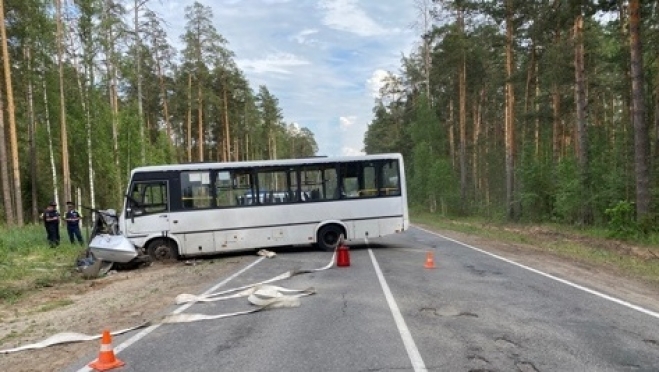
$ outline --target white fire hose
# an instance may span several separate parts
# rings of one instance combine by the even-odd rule
[[[320,268],[308,270],[292,270],[264,281],[215,293],[198,296],[190,294],[179,294],[175,300],[176,304],[195,302],[211,302],[243,297],[247,297],[247,299],[255,308],[244,311],[214,315],[198,314],[169,314],[156,321],[151,321],[132,327],[112,332],[113,336],[159,324],[187,323],[204,320],[213,320],[253,313],[267,309],[300,306],[300,298],[316,293],[313,287],[305,289],[289,289],[268,284],[298,275],[326,270],[334,265],[336,253],[336,249],[331,260],[326,266]],[[71,332],[64,332],[53,335],[42,341],[13,348],[0,350],[0,354],[6,354],[33,349],[39,349],[59,344],[74,343],[100,339],[102,334],[93,335]]]

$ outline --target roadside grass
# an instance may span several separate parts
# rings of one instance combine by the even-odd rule
[[[74,275],[75,259],[82,248],[77,245],[71,245],[66,237],[66,231],[62,228],[60,233],[63,240],[58,248],[50,248],[46,239],[45,228],[41,225],[28,225],[24,227],[16,228],[0,227],[0,303],[13,303],[26,293],[35,289],[54,286],[60,283],[79,280],[78,276]]]
[[[579,262],[605,268],[614,268],[625,275],[645,280],[659,287],[659,238],[656,234],[646,237],[641,240],[631,240],[621,241],[607,238],[608,230],[600,228],[579,228],[555,224],[516,224],[471,217],[451,219],[435,214],[417,211],[411,211],[412,222],[438,229],[460,232],[507,243],[533,246],[533,249],[553,254]]]

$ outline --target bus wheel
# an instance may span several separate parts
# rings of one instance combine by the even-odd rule
[[[149,255],[155,261],[169,261],[177,259],[177,251],[175,243],[165,239],[156,239],[148,244],[147,251]]]
[[[340,226],[336,225],[328,225],[321,228],[318,233],[317,240],[317,244],[319,248],[325,251],[333,251],[338,245],[341,234],[344,234],[343,230]]]

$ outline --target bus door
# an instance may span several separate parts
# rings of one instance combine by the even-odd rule
[[[125,215],[126,227],[127,236],[145,236],[154,233],[161,233],[166,236],[170,229],[170,221],[169,214],[170,210],[168,181],[164,180],[156,181],[137,181],[132,184],[127,199]]]

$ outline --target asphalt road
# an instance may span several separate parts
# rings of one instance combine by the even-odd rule
[[[477,371],[659,371],[659,315],[654,312],[630,308],[598,295],[507,262],[444,238],[414,228],[404,234],[373,242],[369,245],[351,245],[351,265],[293,277],[273,284],[296,289],[315,287],[316,295],[301,298],[301,307],[276,309],[216,320],[161,326],[135,337],[138,332],[115,338],[113,343],[117,356],[127,364],[120,371]],[[275,259],[263,259],[226,281],[218,290],[232,288],[269,279],[293,268],[309,269],[325,266],[332,255],[318,250],[279,250]],[[220,314],[249,309],[251,305],[244,298],[210,303],[198,303],[186,309],[186,313]],[[91,355],[70,367],[71,371],[89,371],[83,366],[97,357]],[[425,269],[424,265],[428,251],[434,253],[436,269]]]

